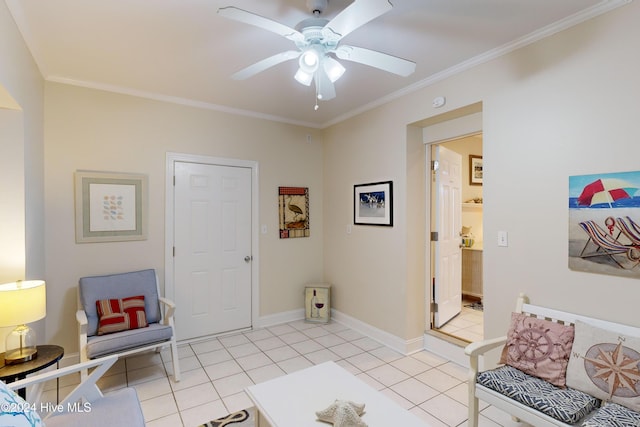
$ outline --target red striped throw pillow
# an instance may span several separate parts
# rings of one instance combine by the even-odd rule
[[[100,300],[96,301],[96,306],[99,318],[99,322],[97,334],[100,335],[132,329],[148,327],[146,317],[144,303],[144,296],[140,296],[135,296],[119,299],[114,299]]]

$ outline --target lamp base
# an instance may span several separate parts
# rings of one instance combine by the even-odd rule
[[[6,365],[10,365],[22,363],[35,359],[37,356],[37,347],[24,347],[26,348],[10,350],[6,352],[4,357]]]

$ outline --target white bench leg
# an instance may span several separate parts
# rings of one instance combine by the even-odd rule
[[[478,412],[479,406],[478,408],[479,403],[477,398],[470,392],[469,406],[468,411],[468,422],[467,427],[478,427]]]
[[[172,357],[173,373],[175,383],[180,381],[180,372],[178,356],[177,345],[175,338],[170,345]]]

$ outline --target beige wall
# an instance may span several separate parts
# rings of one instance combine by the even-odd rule
[[[2,162],[15,162],[11,171],[23,170],[22,174],[0,182],[0,193],[3,197],[13,195],[12,200],[3,200],[3,204],[13,205],[17,211],[22,213],[21,219],[14,215],[4,217],[0,226],[0,265],[3,270],[3,281],[24,278],[30,279],[45,278],[44,219],[43,188],[43,80],[4,2],[0,2],[0,92],[2,92],[0,108],[9,108],[2,111],[3,129],[0,133],[0,154],[3,158]],[[39,342],[45,342],[44,322],[38,322],[34,327],[39,335]],[[23,235],[17,237],[17,241],[6,241],[4,230],[11,236],[17,231]],[[4,350],[5,329],[0,334],[0,349]],[[15,194],[15,188],[23,188],[22,194]],[[15,247],[7,250],[7,245]]]
[[[325,278],[336,286],[334,307],[347,314],[410,341],[422,333],[425,317],[415,309],[415,298],[424,298],[424,281],[417,264],[424,266],[424,256],[416,243],[404,245],[414,239],[413,231],[420,233],[422,219],[413,214],[419,200],[424,200],[424,189],[415,183],[415,165],[406,153],[415,152],[415,137],[412,125],[478,102],[483,103],[484,151],[484,176],[485,334],[489,337],[504,334],[517,293],[526,291],[534,302],[638,325],[636,307],[640,292],[637,280],[569,271],[567,266],[568,176],[577,174],[637,170],[640,146],[635,140],[637,133],[640,63],[633,40],[640,38],[640,3],[633,3],[515,52],[455,76],[325,130]],[[352,184],[385,179],[394,180],[395,226],[391,228],[355,226],[352,235],[344,231],[352,216]],[[496,247],[497,231],[508,230],[510,247]],[[431,99],[445,95],[448,105],[438,110],[431,108]]]
[[[23,114],[21,110],[4,108],[0,102],[0,141],[1,146],[0,167],[0,218],[0,284],[25,278],[25,192],[24,179],[25,173],[24,150],[24,133]],[[4,89],[0,85],[0,92]]]
[[[162,284],[164,277],[164,250],[165,168],[167,151],[257,161],[259,165],[259,223],[267,225],[268,234],[260,234],[259,253],[260,317],[301,308],[303,304],[303,288],[305,283],[323,281],[322,265],[323,224],[321,219],[323,186],[321,138],[318,131],[299,127],[133,97],[48,82],[46,86],[46,152],[45,161],[47,218],[47,285],[55,294],[47,316],[49,341],[61,344],[70,352],[77,351],[75,318],[76,300],[76,287],[79,277],[149,268],[157,268]],[[149,180],[149,218],[148,239],[144,241],[76,244],[74,234],[74,204],[73,173],[78,169],[148,174]],[[281,240],[278,236],[277,186],[304,186],[310,188],[310,211],[311,237]],[[307,135],[311,135],[311,143],[307,142]]]
[[[634,41],[640,39],[640,4],[635,2],[501,58],[486,63],[319,132],[298,127],[56,84],[46,85],[46,122],[43,118],[43,82],[4,4],[0,3],[0,82],[24,110],[25,146],[26,276],[47,278],[48,288],[47,340],[75,352],[75,287],[79,276],[151,266],[163,273],[164,155],[168,151],[257,160],[260,164],[260,224],[268,224],[269,234],[260,236],[261,316],[302,308],[301,287],[307,280],[332,282],[335,309],[407,341],[419,339],[425,327],[425,311],[425,218],[424,153],[419,128],[424,121],[478,102],[483,102],[484,144],[485,325],[487,337],[503,334],[517,293],[525,291],[534,302],[629,323],[638,324],[634,310],[640,294],[637,280],[569,271],[567,267],[568,176],[588,173],[638,170],[640,144],[636,144],[640,65]],[[151,211],[149,239],[143,242],[75,244],[73,226],[73,173],[77,169],[136,172],[149,174]],[[353,220],[353,185],[382,180],[394,180],[394,227],[347,227]],[[310,186],[312,238],[280,241],[277,236],[276,190],[279,185]],[[509,232],[510,247],[502,248],[490,243],[501,229]],[[447,96],[447,106],[434,111],[430,101],[437,96]],[[46,180],[46,206],[43,202],[43,175]],[[46,147],[43,152],[43,125],[46,123]],[[307,145],[306,134],[313,134],[313,142]]]

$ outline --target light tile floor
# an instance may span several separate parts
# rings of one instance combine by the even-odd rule
[[[203,423],[253,405],[243,389],[248,386],[326,361],[332,360],[418,416],[432,427],[453,426],[467,426],[467,369],[426,351],[405,356],[339,323],[334,322],[321,325],[296,321],[289,323],[178,346],[182,377],[180,383],[173,382],[169,351],[148,353],[120,360],[98,383],[104,393],[127,386],[135,387],[139,396],[147,425],[151,427],[196,427]],[[504,426],[509,427],[524,427],[523,423],[514,423],[506,413],[484,404],[480,420],[480,427]],[[60,386],[60,396],[67,394],[78,381],[78,377],[62,379]],[[55,384],[48,385],[42,400],[55,401]]]
[[[461,313],[456,316],[440,328],[436,330],[470,342],[478,341],[483,339],[484,321],[483,311],[480,311],[466,306],[473,301],[467,300],[463,300],[463,305]]]

